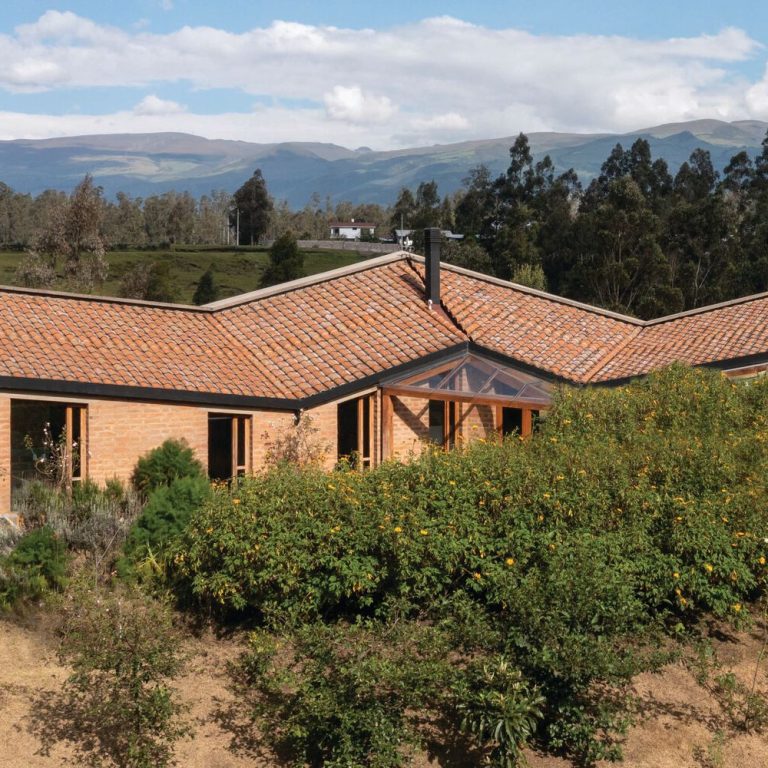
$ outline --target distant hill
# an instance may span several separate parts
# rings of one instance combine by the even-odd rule
[[[420,181],[435,179],[442,194],[457,190],[470,169],[483,162],[498,174],[508,166],[508,151],[515,136],[381,152],[362,147],[354,151],[334,144],[304,142],[264,144],[224,140],[212,140],[181,133],[151,134],[117,134],[0,142],[0,179],[17,191],[37,194],[48,188],[71,190],[89,171],[110,197],[119,191],[143,197],[173,189],[198,196],[214,189],[235,190],[259,166],[275,199],[287,199],[292,207],[302,207],[314,192],[337,201],[392,203],[402,186],[416,187]],[[638,136],[649,140],[654,157],[663,157],[674,173],[698,146],[711,152],[715,166],[721,170],[735,153],[744,149],[756,155],[768,128],[768,122],[699,120],[658,126],[624,134],[530,133],[528,139],[537,158],[549,153],[560,171],[573,167],[585,183],[594,176],[617,141],[628,147]]]

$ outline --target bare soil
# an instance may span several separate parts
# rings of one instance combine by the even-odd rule
[[[768,733],[744,733],[735,726],[719,702],[701,685],[683,663],[666,666],[661,673],[638,675],[633,684],[640,703],[636,725],[630,730],[624,745],[624,765],[634,768],[761,768],[768,765]],[[55,744],[47,755],[42,753],[40,741],[32,734],[36,699],[58,690],[69,672],[57,662],[54,637],[40,618],[0,621],[0,768],[41,768],[77,764],[76,754],[65,744]],[[179,765],[191,768],[238,768],[242,766],[268,767],[270,763],[251,749],[233,749],[231,734],[220,717],[233,698],[226,686],[226,664],[238,654],[242,637],[218,638],[209,634],[190,641],[192,656],[187,672],[176,685],[187,705],[195,730],[194,737],[181,743],[176,751]],[[762,630],[757,629],[732,635],[717,635],[714,644],[722,664],[751,686],[763,643]],[[571,762],[530,752],[528,758],[531,768],[570,768]],[[758,670],[758,687],[768,692],[768,659],[763,658]],[[424,756],[416,762],[423,768],[438,765]]]

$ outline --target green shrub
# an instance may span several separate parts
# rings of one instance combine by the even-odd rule
[[[37,480],[26,482],[13,492],[14,509],[20,516],[27,528],[47,527],[53,530],[66,547],[85,553],[102,569],[110,567],[113,553],[121,547],[129,527],[141,510],[142,500],[136,492],[123,486],[118,480],[110,480],[103,489],[88,480],[75,484],[70,492]]]
[[[192,450],[183,440],[168,439],[160,446],[150,451],[138,461],[131,478],[133,486],[140,492],[147,494],[162,486],[171,484],[174,480],[185,477],[193,477],[205,475],[202,464],[196,459]]]
[[[167,604],[122,586],[116,591],[88,588],[79,583],[63,602],[64,613],[61,628],[60,660],[73,670],[59,693],[47,692],[36,709],[33,725],[46,750],[58,741],[70,741],[78,754],[77,764],[119,766],[123,768],[155,768],[173,764],[173,746],[191,730],[182,717],[184,709],[170,684],[181,672],[184,660],[180,637],[173,624],[173,615]]]
[[[36,600],[46,595],[49,591],[62,589],[66,584],[68,567],[70,559],[66,546],[48,526],[30,531],[20,539],[11,553],[0,560],[0,607],[7,610],[23,601]]]
[[[616,739],[627,725],[626,684],[637,671],[657,668],[666,658],[656,650],[661,634],[682,640],[705,614],[742,623],[749,603],[765,589],[768,572],[768,379],[738,385],[713,372],[674,367],[628,387],[561,391],[535,439],[473,445],[453,452],[431,451],[407,464],[389,462],[367,473],[346,469],[333,473],[285,467],[216,491],[196,512],[173,549],[173,577],[202,603],[226,614],[247,612],[277,634],[294,636],[307,627],[373,621],[382,634],[402,625],[436,627],[450,639],[447,656],[454,659],[454,674],[462,674],[462,659],[505,659],[525,690],[544,698],[534,738],[587,764],[619,755]],[[478,739],[499,710],[492,709],[466,722]],[[304,645],[310,667],[325,651]],[[424,704],[438,712],[439,699]],[[513,707],[508,726],[516,732]]]
[[[133,524],[128,534],[123,550],[123,556],[118,562],[118,571],[123,576],[127,576],[133,568],[140,568],[147,564],[158,567],[173,542],[186,527],[193,512],[208,498],[211,489],[207,479],[202,476],[178,478],[166,486],[161,486],[152,492],[141,514]]]

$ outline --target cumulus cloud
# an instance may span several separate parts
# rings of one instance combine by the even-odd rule
[[[173,115],[181,113],[185,111],[185,107],[177,102],[170,100],[164,100],[158,97],[154,94],[150,94],[145,97],[133,108],[133,114],[142,116],[153,115]]]
[[[136,130],[134,121],[159,120],[175,114],[175,130],[199,131],[205,125],[210,137],[230,135],[234,124],[241,133],[237,139],[264,140],[329,137],[340,143],[388,147],[415,140],[424,143],[509,135],[521,130],[625,131],[660,123],[715,116],[728,120],[768,116],[768,77],[752,83],[739,73],[739,63],[765,54],[763,47],[743,30],[728,27],[714,34],[659,40],[643,40],[617,36],[574,35],[566,36],[538,35],[516,28],[492,29],[444,16],[388,29],[349,29],[281,21],[236,33],[210,27],[184,27],[160,35],[141,28],[123,29],[102,25],[70,12],[48,11],[35,22],[17,27],[13,34],[0,36],[0,88],[10,92],[138,86],[148,93],[162,85],[182,82],[195,89],[237,88],[244,98],[279,105],[269,109],[272,126],[245,115],[227,124],[232,116],[191,115],[176,103],[148,96],[134,109],[103,118],[123,131]],[[18,114],[15,124],[34,125]],[[40,124],[52,116],[39,116]]]
[[[324,100],[327,112],[332,119],[359,123],[379,123],[387,120],[393,116],[396,111],[389,98],[364,93],[359,86],[346,87],[341,85],[336,85],[332,90],[324,95]]]

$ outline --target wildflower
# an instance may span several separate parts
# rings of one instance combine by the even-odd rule
[[[327,485],[327,489],[330,490],[335,490],[336,488],[336,486],[330,483]]]
[[[396,534],[398,534],[402,532],[402,528],[399,526],[395,526],[393,530]]]
[[[677,571],[673,573],[673,578],[676,580],[680,578],[680,574]]]
[[[429,532],[428,531],[428,530],[423,528],[418,532],[423,536],[427,536]]]
[[[581,469],[577,473],[581,476],[586,476],[587,472],[585,471],[587,470]]]
[[[515,564],[515,559],[511,557],[507,557],[505,561],[506,565],[511,567],[512,566]]]
[[[546,492],[542,494],[544,499],[549,499],[551,496],[552,495],[548,492]]]
[[[454,486],[456,485],[456,481],[452,480],[449,480],[448,483],[449,485]]]
[[[740,603],[735,603],[732,607],[732,608],[735,613],[739,613],[740,612],[742,607]]]
[[[707,563],[705,563],[704,566],[705,570],[709,573],[712,573],[713,571],[713,567],[711,564]]]
[[[239,498],[236,498],[232,499],[232,504],[234,505],[238,505],[240,504],[240,500]]]
[[[481,573],[477,572],[474,572],[473,575],[473,579],[477,581],[479,581],[483,578],[482,577]]]
[[[561,474],[560,474],[555,477],[556,481],[561,481],[565,479],[563,475]]]
[[[758,563],[761,565],[765,565],[766,563],[766,558],[763,556],[762,556],[758,559]]]

